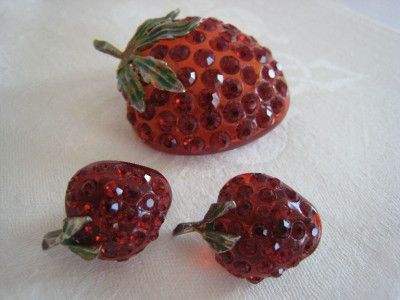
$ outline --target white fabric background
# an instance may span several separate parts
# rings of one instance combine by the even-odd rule
[[[338,5],[325,1],[158,1],[125,1],[0,1],[0,109],[1,123],[0,166],[1,170],[0,203],[0,299],[14,299],[255,299],[400,299],[400,250],[399,223],[400,161],[399,157],[400,139],[399,119],[400,111],[400,35]],[[96,36],[123,48],[138,24],[149,17],[162,15],[178,6],[184,15],[211,15],[233,23],[272,49],[274,54],[283,65],[292,96],[292,103],[285,121],[271,133],[251,144],[229,152],[201,157],[173,156],[156,152],[139,141],[125,118],[125,105],[116,89],[115,72],[117,61],[94,50],[91,43]],[[234,175],[250,171],[264,172],[280,178],[314,203],[321,213],[323,221],[323,236],[318,250],[296,268],[288,271],[279,279],[267,279],[256,286],[232,277],[214,261],[211,251],[196,234],[172,240],[171,231],[178,222],[199,219],[216,197],[221,186]],[[116,159],[140,163],[159,170],[168,178],[173,188],[174,200],[159,238],[132,260],[121,264],[99,261],[87,263],[61,246],[44,253],[40,247],[42,235],[49,230],[58,228],[64,216],[64,194],[67,182],[76,170],[90,162],[104,159]]]

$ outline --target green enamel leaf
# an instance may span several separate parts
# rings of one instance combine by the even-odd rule
[[[64,219],[63,232],[63,239],[67,239],[71,237],[77,232],[86,224],[91,222],[92,220],[89,216],[85,216],[83,217],[76,217],[68,218]]]
[[[185,89],[183,85],[179,80],[176,75],[173,71],[164,61],[156,59],[150,56],[144,57],[138,56],[133,57],[133,62],[139,71],[144,81],[151,84],[156,88],[162,90],[179,93],[181,92],[185,92]]]
[[[167,20],[174,20],[181,10],[177,9],[173,11],[172,11],[165,16],[164,17],[156,18],[149,19],[144,22],[138,27],[136,32],[133,39],[137,40],[139,39],[158,24]]]
[[[201,18],[199,17],[192,17],[179,20],[169,19],[165,19],[162,21],[155,22],[144,31],[134,38],[136,45],[136,49],[140,50],[141,49],[153,43],[158,40],[163,39],[172,39],[178,37],[183,36],[189,33],[193,30],[199,25]]]
[[[226,214],[229,210],[235,208],[237,204],[233,201],[226,201],[228,202],[219,203],[215,203],[211,205],[208,211],[205,216],[203,221],[207,223],[214,221],[217,218]]]
[[[61,243],[62,241],[63,232],[61,229],[59,230],[52,231],[46,234],[43,238],[42,245],[42,249],[45,250],[46,250],[55,246]]]
[[[240,236],[230,235],[232,234],[225,234],[220,232],[205,230],[207,231],[202,232],[203,237],[216,252],[221,253],[226,252],[232,249],[234,249],[233,248],[240,238]]]
[[[86,260],[92,260],[96,258],[97,258],[98,255],[100,250],[100,246],[88,247],[83,246],[79,245],[68,245],[68,248],[73,252],[78,255],[82,258]]]
[[[137,111],[141,112],[145,112],[144,90],[139,77],[137,73],[132,69],[132,64],[127,64],[118,70],[117,78],[118,80],[118,86],[121,92],[123,92],[128,99],[130,105],[134,107]]]

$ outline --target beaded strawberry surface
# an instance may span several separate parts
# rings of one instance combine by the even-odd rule
[[[44,236],[42,246],[44,250],[60,244],[67,246],[70,250],[88,261],[97,257],[101,259],[123,261],[140,252],[152,241],[157,239],[159,230],[163,222],[171,203],[171,190],[168,182],[158,171],[142,166],[125,162],[115,161],[99,161],[91,164],[81,169],[71,178],[66,191],[65,204],[67,217],[64,221],[63,229],[50,232]]]
[[[140,25],[123,53],[107,42],[95,40],[94,44],[97,49],[121,59],[117,72],[119,89],[127,101],[128,119],[143,141],[156,149],[173,154],[202,154],[218,152],[238,147],[262,136],[279,124],[287,113],[289,102],[288,88],[279,63],[273,58],[270,50],[260,45],[254,38],[243,33],[232,25],[224,23],[214,18],[189,17],[179,20],[175,19],[180,10],[175,10],[163,17],[149,20]]]
[[[321,221],[319,215],[311,203],[278,179],[259,173],[246,173],[234,177],[225,184],[219,193],[218,202],[212,205],[202,221],[179,224],[174,231],[174,235],[182,234],[195,231],[201,234],[204,238],[216,252],[215,260],[232,274],[240,278],[245,278],[252,283],[258,283],[267,277],[279,277],[287,269],[297,266],[300,261],[312,254],[318,245],[321,237]]]

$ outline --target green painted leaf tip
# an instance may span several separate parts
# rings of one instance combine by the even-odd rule
[[[147,83],[152,84],[155,88],[172,92],[181,93],[186,91],[183,85],[179,80],[174,72],[164,61],[156,59],[150,56],[143,57],[139,56],[135,56],[133,59],[133,63],[137,68],[143,80]]]
[[[119,70],[117,76],[118,82],[118,86],[120,90],[128,99],[129,104],[141,113],[145,111],[144,93],[144,89],[139,77],[137,73],[133,69],[131,64],[127,64],[120,69]]]
[[[203,237],[208,243],[216,252],[221,253],[226,252],[232,250],[241,237],[239,236],[228,234],[223,233],[215,231],[209,231],[207,230],[201,233]]]

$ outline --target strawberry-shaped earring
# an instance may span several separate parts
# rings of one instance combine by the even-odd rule
[[[224,23],[214,18],[189,17],[177,20],[178,9],[161,18],[149,19],[141,24],[123,52],[105,41],[94,40],[94,47],[121,60],[117,70],[118,87],[127,101],[128,119],[142,140],[156,149],[173,154],[202,154],[220,152],[238,147],[258,138],[270,131],[280,123],[286,115],[289,105],[289,95],[287,85],[279,63],[273,58],[270,50],[260,45],[254,38],[243,33],[233,25]]]
[[[196,222],[179,224],[172,234],[178,235],[194,231],[200,233],[203,237],[216,252],[215,259],[233,275],[241,278],[245,278],[252,283],[258,283],[267,277],[276,277],[281,276],[284,270],[298,265],[300,261],[314,252],[321,238],[321,222],[319,214],[309,202],[285,184],[278,179],[259,173],[249,173],[235,176],[225,184],[219,193],[218,202],[212,205],[202,221]]]
[[[101,161],[90,164],[79,170],[71,179],[67,188],[65,200],[67,218],[63,222],[62,229],[50,232],[45,235],[42,244],[44,250],[60,244],[64,245],[84,259],[89,260],[96,258],[107,260],[125,261],[141,251],[152,241],[157,239],[159,229],[163,222],[171,203],[171,190],[168,182],[165,177],[155,170],[142,166],[130,163],[118,161]]]

